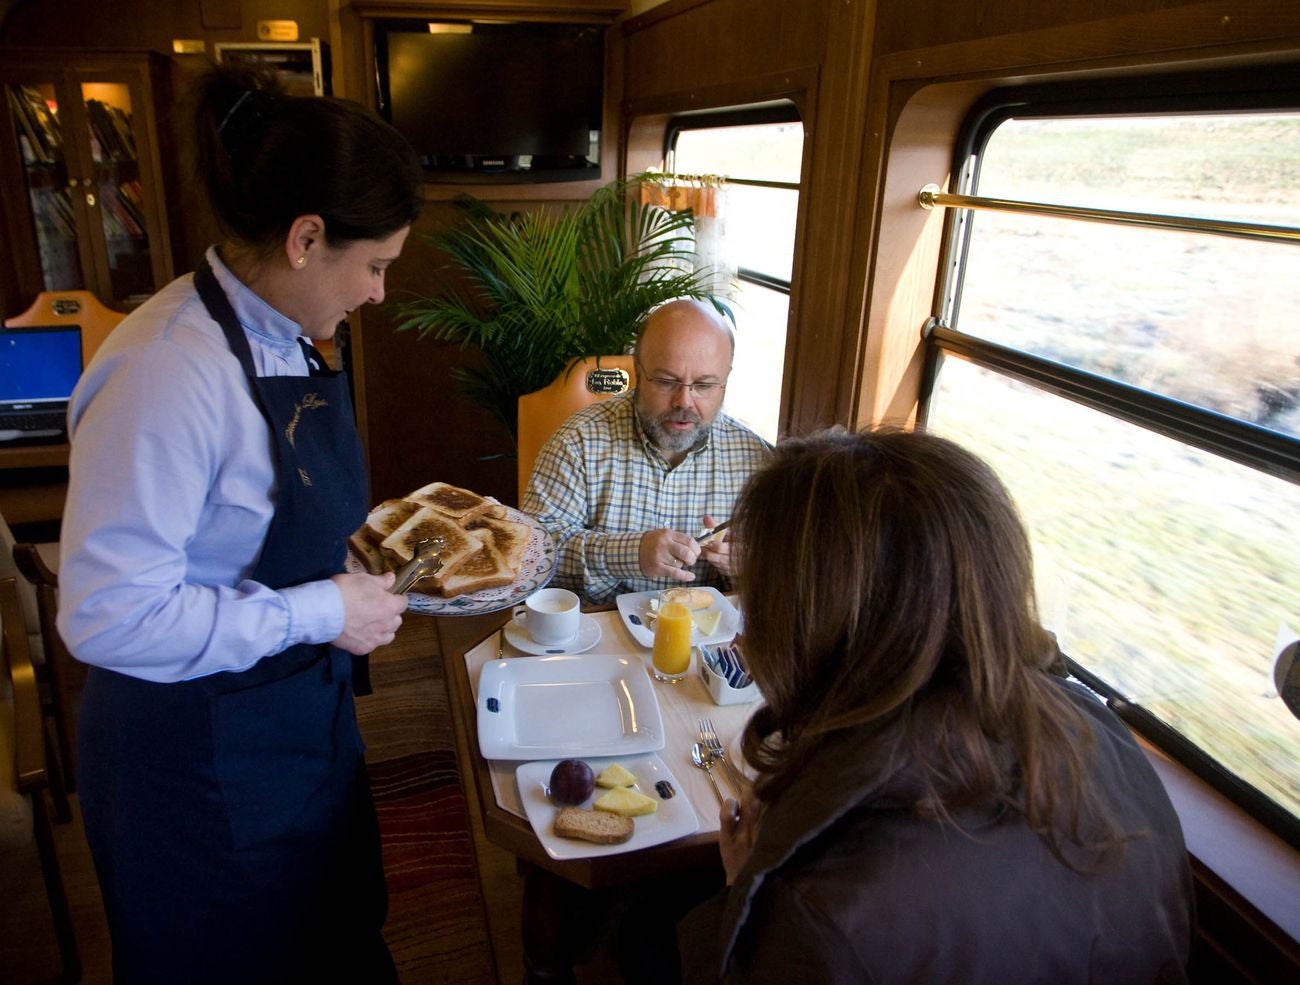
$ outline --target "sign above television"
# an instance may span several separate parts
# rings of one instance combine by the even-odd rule
[[[491,180],[536,181],[581,180],[599,176],[606,28],[590,24],[437,22],[403,20],[378,22],[375,34],[379,111],[413,144],[431,180]]]

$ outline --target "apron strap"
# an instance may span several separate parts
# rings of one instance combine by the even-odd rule
[[[204,257],[195,271],[194,282],[197,291],[208,311],[221,327],[230,347],[248,378],[252,380],[257,378],[250,347],[232,305],[217,280],[206,257]],[[254,397],[263,413],[268,414],[254,387]]]
[[[328,366],[323,356],[306,338],[299,336],[298,341],[308,365],[311,376],[333,376],[338,374]]]

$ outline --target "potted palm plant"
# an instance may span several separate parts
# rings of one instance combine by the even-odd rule
[[[449,258],[438,292],[397,302],[398,328],[476,348],[484,355],[483,367],[462,367],[453,371],[464,393],[489,409],[515,438],[517,398],[549,384],[575,358],[626,353],[634,341],[638,322],[657,304],[680,296],[710,300],[730,318],[730,309],[711,293],[712,271],[696,270],[692,213],[671,211],[641,202],[639,187],[646,175],[609,183],[580,205],[557,214],[540,211],[503,215],[471,196],[459,197],[460,222],[429,240]]]

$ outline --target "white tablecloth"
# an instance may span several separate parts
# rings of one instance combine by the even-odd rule
[[[735,738],[757,705],[749,704],[722,706],[715,704],[699,677],[693,661],[691,674],[675,684],[654,682],[664,724],[666,747],[656,753],[676,776],[698,817],[701,832],[716,832],[719,828],[719,802],[707,776],[692,764],[690,753],[692,744],[697,738],[700,717],[710,718],[726,749],[733,749]],[[648,663],[649,650],[639,645],[627,630],[617,612],[607,611],[589,615],[600,623],[601,639],[589,653],[621,656],[642,655]],[[489,765],[496,801],[499,806],[520,817],[526,817],[515,780],[517,762],[492,761]],[[467,674],[477,702],[480,671],[485,664],[498,658],[498,648],[504,643],[503,657],[525,656],[499,634],[493,635],[465,653]],[[738,796],[719,765],[713,771],[725,796]]]

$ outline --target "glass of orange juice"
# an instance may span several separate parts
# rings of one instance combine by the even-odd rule
[[[661,602],[657,611],[652,651],[652,673],[656,680],[670,682],[681,680],[689,671],[691,652],[692,617],[688,607],[678,602]]]

